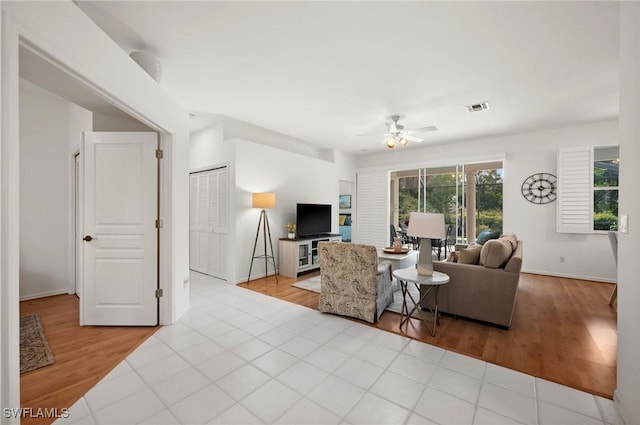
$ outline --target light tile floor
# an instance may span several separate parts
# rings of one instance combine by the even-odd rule
[[[349,425],[366,424],[530,424],[534,425],[587,424],[621,424],[612,401],[471,358],[335,316],[326,314],[231,285],[198,273],[191,273],[191,310],[176,324],[161,328],[72,407],[68,418],[56,420],[55,424],[332,424]]]

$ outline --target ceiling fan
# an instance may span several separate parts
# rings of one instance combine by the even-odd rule
[[[390,115],[391,123],[385,123],[388,131],[380,135],[385,135],[385,143],[389,149],[393,149],[398,145],[403,146],[407,145],[409,141],[419,143],[425,139],[411,135],[414,133],[434,131],[438,129],[434,126],[429,126],[411,129],[404,129],[403,125],[398,124],[400,117],[399,115]],[[379,134],[358,134],[358,136],[364,136],[379,135]]]

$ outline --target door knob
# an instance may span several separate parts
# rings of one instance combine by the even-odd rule
[[[92,236],[88,235],[84,237],[83,240],[89,242],[93,239]]]

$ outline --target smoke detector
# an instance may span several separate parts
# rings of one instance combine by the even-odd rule
[[[482,102],[476,104],[468,105],[464,108],[466,108],[468,112],[477,112],[490,109],[489,106],[488,102]]]

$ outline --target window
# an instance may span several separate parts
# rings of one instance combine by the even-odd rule
[[[598,147],[594,148],[593,184],[593,229],[599,231],[604,231],[617,230],[618,210],[618,204],[619,158],[619,150],[617,146],[609,146],[607,147]]]
[[[499,231],[502,233],[502,225],[503,217],[502,213],[503,197],[503,190],[502,169],[484,169],[476,172],[475,176],[476,180],[476,209],[477,213],[476,220],[476,235],[484,230]]]
[[[445,214],[445,223],[454,225],[456,241],[466,241],[469,234],[471,241],[482,230],[502,231],[503,172],[501,162],[469,164],[431,168],[425,168],[395,172],[391,173],[391,223],[398,227],[402,227],[412,211],[421,211]]]
[[[619,151],[617,146],[600,146],[560,149],[558,159],[558,208],[557,231],[565,233],[591,233],[595,231],[617,230],[618,202],[618,191]]]

